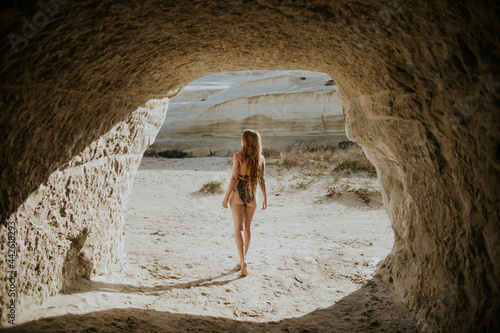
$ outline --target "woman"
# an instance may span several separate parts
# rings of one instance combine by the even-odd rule
[[[234,154],[232,174],[226,194],[222,203],[223,208],[228,208],[228,201],[233,217],[236,243],[240,259],[241,272],[241,276],[247,276],[247,267],[246,256],[249,247],[251,236],[250,226],[257,206],[257,184],[259,184],[263,195],[262,211],[267,208],[267,198],[264,173],[265,173],[265,158],[261,155],[262,149],[260,134],[254,130],[246,129],[243,133],[241,140],[242,150]],[[244,238],[242,234],[244,230]]]

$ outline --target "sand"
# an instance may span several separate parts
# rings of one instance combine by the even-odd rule
[[[368,205],[347,189],[365,188],[376,192],[378,185],[376,178],[352,177],[335,181],[330,174],[309,179],[313,182],[305,186],[302,171],[295,169],[278,172],[277,166],[269,165],[267,171],[269,209],[257,211],[253,220],[252,240],[248,256],[248,276],[242,279],[235,267],[239,260],[235,244],[230,210],[222,208],[223,193],[213,194],[200,193],[199,189],[208,181],[225,180],[225,187],[231,171],[231,158],[211,157],[204,158],[168,159],[144,157],[138,171],[126,216],[125,240],[128,260],[124,271],[77,281],[63,293],[51,297],[41,305],[33,305],[20,311],[15,331],[72,332],[248,332],[271,331],[304,332],[418,332],[406,306],[375,276],[377,265],[391,250],[394,238],[388,217],[382,206],[380,194],[372,196]],[[327,189],[333,186],[339,188],[340,196],[326,197]]]

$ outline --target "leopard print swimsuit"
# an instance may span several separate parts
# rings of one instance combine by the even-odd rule
[[[238,175],[238,179],[233,190],[235,192],[237,192],[244,205],[248,204],[253,201],[255,197],[250,188],[249,180],[249,176],[247,175]]]

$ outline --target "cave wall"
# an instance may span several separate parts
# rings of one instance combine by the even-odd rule
[[[335,1],[318,0],[313,2],[220,0],[216,1],[53,1],[42,8],[36,1],[6,2],[0,16],[2,24],[0,103],[1,169],[0,213],[3,262],[7,248],[7,221],[17,220],[18,271],[27,277],[18,279],[18,291],[25,302],[38,301],[60,289],[75,276],[86,276],[114,269],[122,262],[120,227],[124,205],[140,155],[161,122],[156,120],[162,113],[161,109],[138,117],[138,108],[153,98],[171,97],[193,79],[218,71],[274,69],[310,70],[328,73],[339,86],[349,138],[360,143],[377,168],[384,199],[395,234],[395,246],[379,270],[383,278],[414,313],[424,331],[466,331],[498,329],[500,289],[499,205],[500,136],[499,132],[500,84],[499,5],[492,1]],[[110,154],[95,160],[91,156],[101,147]],[[4,310],[8,284],[3,282],[1,303]],[[43,245],[54,250],[52,260],[39,248]],[[83,200],[82,190],[94,193]],[[88,211],[86,205],[103,208]],[[105,235],[112,245],[100,241]],[[102,226],[112,226],[107,234]]]
[[[131,194],[133,181],[144,151],[154,140],[165,116],[169,102],[152,100],[144,107],[140,107],[88,146],[79,154],[50,174],[49,178],[32,193],[28,197],[8,219],[8,226],[15,226],[18,254],[14,266],[7,270],[2,270],[1,278],[14,283],[19,295],[15,298],[17,311],[22,311],[27,303],[39,301],[64,289],[75,279],[81,277],[89,278],[94,275],[108,273],[121,269],[126,262],[124,247],[124,216],[126,205]],[[8,258],[8,252],[2,247],[2,258]],[[2,238],[6,236],[2,229]],[[6,297],[9,301],[14,297]],[[10,280],[14,276],[15,282]]]

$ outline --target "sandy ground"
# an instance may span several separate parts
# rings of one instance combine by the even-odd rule
[[[268,166],[267,175],[269,208],[264,211],[258,210],[254,217],[252,239],[248,259],[249,275],[242,279],[234,268],[239,260],[234,242],[233,225],[230,211],[220,207],[224,194],[205,194],[198,191],[208,181],[225,180],[225,187],[231,171],[231,158],[205,158],[175,159],[144,158],[138,171],[126,217],[126,248],[129,260],[123,271],[76,282],[67,292],[49,298],[42,306],[34,305],[20,312],[18,324],[13,330],[23,332],[256,332],[264,331],[295,332],[416,332],[415,324],[406,308],[374,274],[378,264],[392,248],[393,232],[378,195],[372,197],[368,205],[347,189],[360,187],[376,190],[379,185],[375,179],[354,177],[335,181],[330,174],[316,179],[303,189],[304,179],[299,170],[278,172],[276,166]],[[342,196],[326,197],[327,187],[338,186]]]

